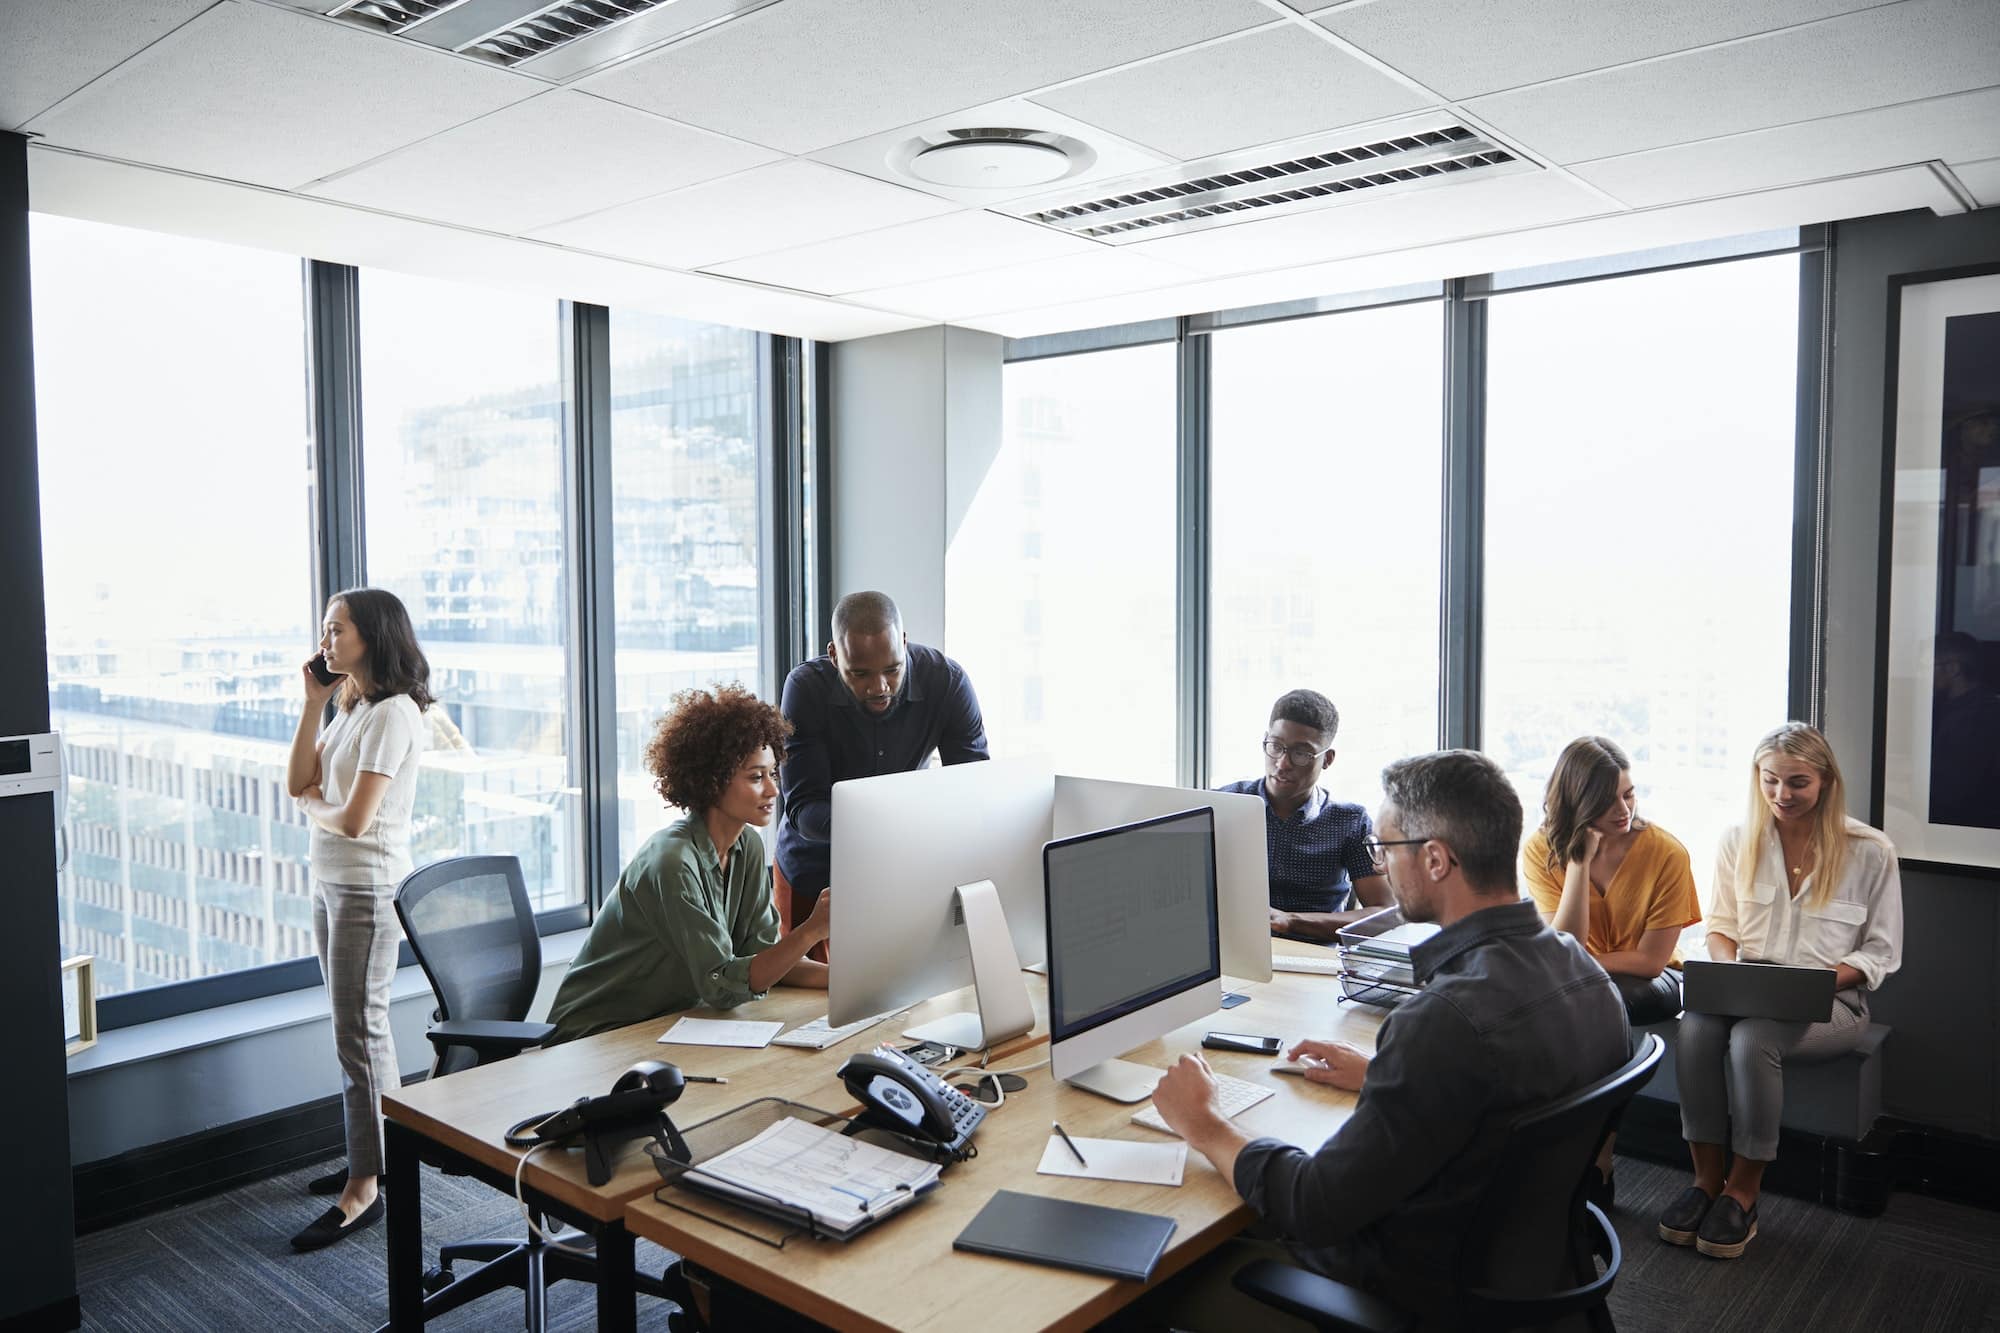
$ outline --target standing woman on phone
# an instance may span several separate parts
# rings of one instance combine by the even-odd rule
[[[1785,1064],[1825,1059],[1854,1047],[1870,1022],[1867,995],[1900,966],[1903,919],[1896,849],[1880,831],[1847,816],[1840,770],[1826,737],[1808,724],[1791,721],[1763,738],[1753,755],[1747,818],[1722,836],[1708,926],[1707,945],[1712,959],[1831,969],[1837,990],[1828,1021],[1816,1023],[1685,1013],[1674,1055],[1685,1133],[1695,1177],[1658,1221],[1660,1238],[1718,1259],[1739,1258],[1757,1231],[1757,1207],[1764,1170],[1777,1154]]]
[[[287,788],[310,823],[315,946],[329,992],[336,1054],[341,1068],[348,1167],[309,1184],[311,1193],[338,1196],[337,1203],[291,1239],[299,1250],[317,1249],[376,1223],[384,1213],[377,1182],[385,1164],[380,1096],[400,1082],[389,1022],[389,998],[400,934],[393,912],[393,890],[411,870],[410,830],[420,756],[425,747],[429,668],[402,602],[387,591],[356,587],[329,600],[318,655],[302,667],[305,702],[288,759]],[[338,695],[338,712],[322,732],[319,724],[328,701]]]

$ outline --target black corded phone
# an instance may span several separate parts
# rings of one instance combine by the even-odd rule
[[[837,1071],[850,1094],[860,1101],[865,1111],[856,1123],[876,1126],[938,1145],[958,1159],[970,1156],[969,1139],[986,1114],[986,1106],[948,1086],[938,1075],[890,1046],[878,1046],[871,1052],[853,1055]]]
[[[640,1061],[619,1077],[608,1095],[582,1098],[563,1110],[531,1116],[508,1128],[504,1138],[509,1147],[520,1148],[562,1143],[581,1135],[584,1140],[588,1178],[593,1185],[605,1184],[611,1176],[612,1149],[636,1137],[654,1137],[677,1161],[688,1162],[692,1157],[684,1138],[664,1109],[680,1097],[686,1085],[681,1070],[670,1062]]]

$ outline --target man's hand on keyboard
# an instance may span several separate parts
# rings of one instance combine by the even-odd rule
[[[1219,1105],[1218,1084],[1205,1060],[1197,1054],[1185,1054],[1175,1063],[1155,1087],[1152,1098],[1154,1106],[1163,1120],[1180,1136],[1192,1142],[1194,1128],[1224,1121]]]
[[[1370,1057],[1359,1049],[1347,1043],[1306,1039],[1287,1049],[1286,1059],[1297,1061],[1304,1057],[1310,1057],[1319,1062],[1319,1067],[1308,1067],[1303,1076],[1308,1081],[1324,1084],[1349,1091],[1359,1091],[1363,1085]]]

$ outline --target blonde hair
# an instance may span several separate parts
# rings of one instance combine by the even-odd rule
[[[1834,752],[1822,733],[1808,724],[1792,720],[1766,735],[1757,745],[1751,762],[1748,810],[1735,862],[1735,888],[1740,898],[1749,895],[1764,838],[1772,828],[1773,818],[1762,791],[1760,772],[1766,759],[1777,753],[1815,769],[1821,778],[1821,788],[1811,821],[1810,845],[1814,884],[1806,905],[1817,910],[1832,898],[1845,867],[1850,837],[1881,841],[1883,836],[1866,824],[1847,818],[1844,785]]]

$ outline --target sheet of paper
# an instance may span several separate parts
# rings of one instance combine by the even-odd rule
[[[1148,1143],[1072,1136],[1088,1165],[1081,1165],[1061,1137],[1052,1133],[1038,1168],[1040,1174],[1174,1186],[1182,1185],[1188,1146],[1184,1142]]]
[[[1367,943],[1406,950],[1419,944],[1438,933],[1439,927],[1433,923],[1421,922],[1406,922],[1376,937]]]
[[[657,1040],[661,1044],[679,1044],[709,1046],[760,1048],[767,1046],[783,1027],[782,1021],[709,1020],[684,1017]]]

